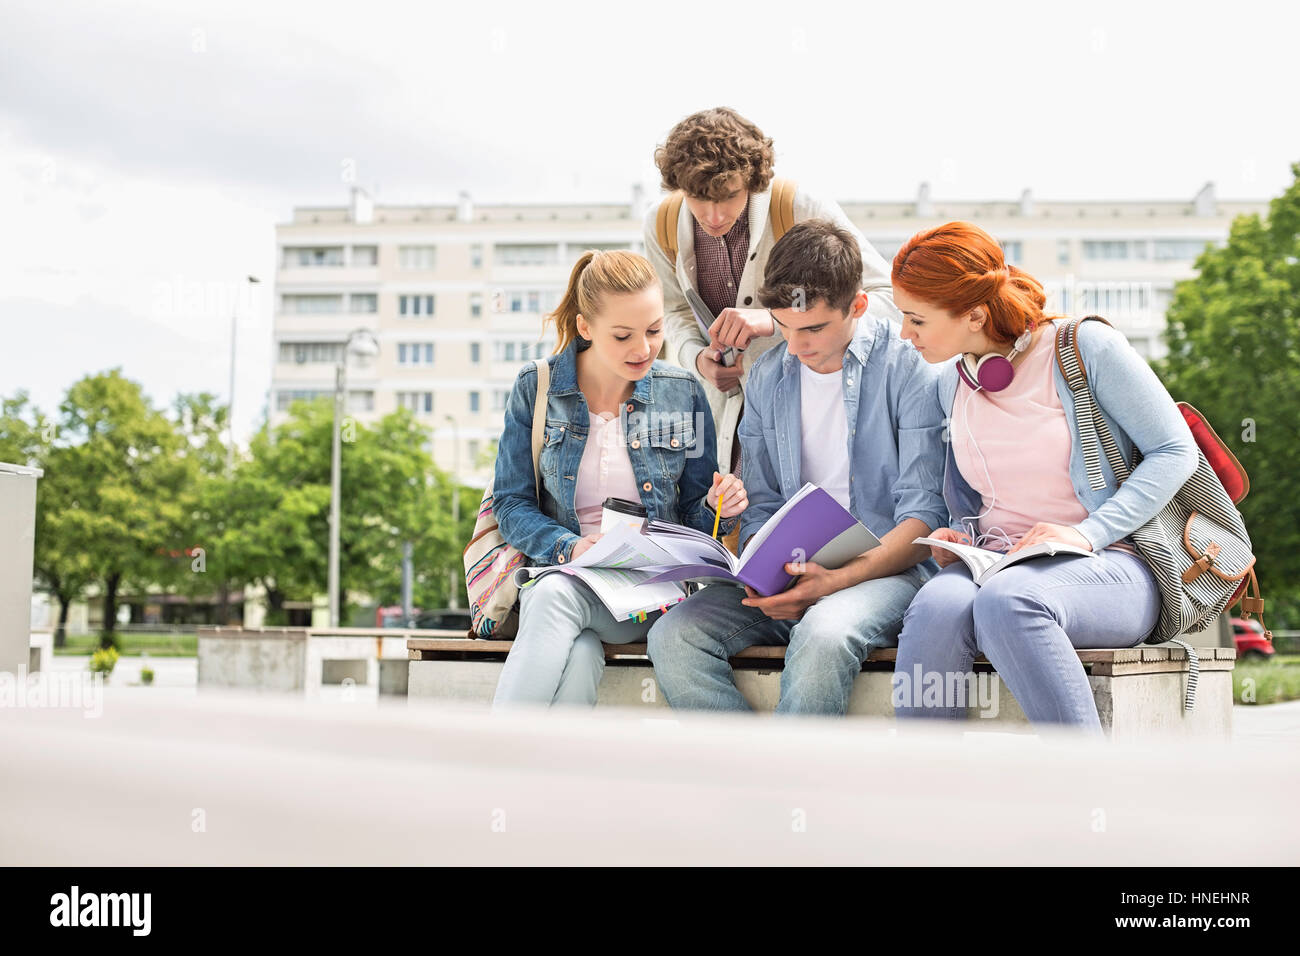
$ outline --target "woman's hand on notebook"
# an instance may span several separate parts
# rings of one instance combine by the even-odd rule
[[[570,562],[575,561],[587,550],[600,540],[602,533],[592,533],[583,537],[575,543],[571,553]]]
[[[950,528],[937,528],[927,536],[940,540],[954,542],[959,544],[972,545],[971,540],[967,535]],[[930,546],[932,557],[941,569],[960,560],[955,554],[948,550]]]
[[[1073,527],[1066,526],[1044,522],[1039,522],[1031,527],[1020,540],[1006,553],[1013,554],[1022,549],[1041,542],[1052,541],[1071,545],[1089,551],[1093,550],[1091,542]]]
[[[722,498],[721,518],[730,518],[742,513],[748,506],[746,491],[741,479],[734,474],[722,475],[715,471],[712,486],[704,499],[709,508],[717,512],[719,498]]]
[[[840,589],[836,572],[811,562],[791,562],[784,566],[786,573],[797,576],[792,586],[786,590],[770,597],[763,597],[746,584],[745,588],[747,597],[741,601],[742,605],[759,609],[770,618],[776,620],[791,620],[801,618],[804,612],[821,598]]]

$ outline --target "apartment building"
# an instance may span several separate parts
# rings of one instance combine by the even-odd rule
[[[625,203],[476,205],[463,193],[455,205],[376,206],[357,188],[346,206],[295,208],[291,221],[277,226],[278,263],[273,330],[274,368],[269,396],[272,421],[282,420],[294,400],[333,394],[335,369],[350,331],[367,328],[379,340],[379,355],[363,363],[348,359],[347,412],[366,422],[405,406],[429,427],[434,460],[469,483],[484,483],[492,472],[488,451],[501,430],[506,399],[521,363],[553,351],[554,329],[543,332],[543,317],[558,302],[574,260],[586,248],[643,250],[640,227],[646,202],[638,189]],[[1051,308],[1064,312],[1105,314],[1149,358],[1161,354],[1160,336],[1174,283],[1194,274],[1193,262],[1207,243],[1222,243],[1236,214],[1267,211],[1265,201],[1218,201],[1210,184],[1189,201],[1037,202],[1028,190],[1016,201],[968,202],[937,200],[925,185],[907,202],[842,202],[845,211],[887,260],[917,230],[954,219],[975,221],[1001,240],[1009,261],[1037,275],[1048,286]]]

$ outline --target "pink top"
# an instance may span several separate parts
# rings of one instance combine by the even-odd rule
[[[588,436],[576,478],[575,505],[582,536],[600,531],[603,503],[609,496],[637,502],[642,501],[628,453],[625,435],[620,417],[589,412],[590,424]]]
[[[954,459],[961,474],[982,499],[979,533],[990,537],[979,544],[1003,552],[1010,546],[1002,535],[1015,544],[1037,521],[1073,526],[1089,515],[1075,495],[1069,473],[1071,442],[1066,416],[1053,382],[1054,335],[1049,325],[1016,367],[1014,380],[999,392],[972,391],[960,377],[951,422]],[[953,515],[960,520],[976,517]]]

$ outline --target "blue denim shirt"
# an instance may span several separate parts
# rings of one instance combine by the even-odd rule
[[[917,517],[931,529],[944,526],[948,518],[942,497],[943,417],[936,391],[937,370],[899,337],[896,323],[868,313],[861,317],[844,356],[842,375],[848,433],[851,514],[879,537],[907,518]],[[768,350],[751,369],[744,413],[739,428],[743,457],[742,470],[750,505],[740,518],[742,543],[805,484],[801,471],[801,383],[799,359],[782,346]]]
[[[590,345],[580,339],[559,354],[550,356],[544,443],[540,452],[541,502],[536,491],[532,455],[532,424],[537,386],[537,368],[531,362],[521,368],[509,398],[496,461],[493,490],[493,509],[503,538],[539,566],[567,562],[581,532],[574,500],[578,473],[589,429],[589,408],[577,382],[576,355]],[[668,520],[712,533],[715,514],[704,501],[717,468],[714,423],[702,386],[690,372],[656,360],[619,411],[632,467],[648,517]],[[730,532],[738,518],[722,519],[719,534]]]
[[[1135,446],[1142,451],[1143,459],[1121,488],[1103,453],[1101,462],[1106,488],[1093,491],[1087,478],[1072,394],[1056,360],[1052,362],[1054,386],[1066,413],[1071,442],[1069,473],[1076,497],[1090,515],[1075,526],[1097,552],[1129,535],[1161,510],[1194,472],[1198,463],[1197,446],[1180,412],[1161,382],[1121,332],[1096,321],[1083,322],[1078,329],[1078,343],[1088,383],[1124,459],[1131,464]],[[956,465],[951,442],[947,442],[944,482],[944,494],[952,528],[970,533],[961,523],[962,518],[978,515],[983,509],[981,496],[966,482]],[[940,400],[946,414],[950,417],[959,382],[955,361],[945,364],[938,384]]]

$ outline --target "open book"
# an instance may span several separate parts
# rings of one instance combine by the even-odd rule
[[[825,490],[809,482],[770,517],[751,538],[737,558],[718,541],[703,532],[665,521],[647,520],[643,526],[644,536],[676,556],[676,560],[648,580],[656,583],[689,580],[715,580],[746,584],[765,597],[782,592],[794,579],[783,567],[790,562],[813,562],[829,569],[838,568],[857,556],[880,545],[878,538],[860,523]]]
[[[1025,561],[1040,557],[1064,555],[1096,558],[1095,552],[1060,542],[1045,541],[1035,544],[1009,555],[956,542],[944,541],[929,537],[917,537],[912,543],[928,545],[948,550],[965,563],[970,570],[975,583],[980,586],[1000,571]]]
[[[520,568],[515,573],[515,581],[522,588],[543,575],[559,572],[575,576],[587,584],[616,620],[641,617],[653,611],[665,609],[683,599],[686,591],[680,584],[672,582],[649,583],[659,569],[678,560],[676,556],[628,525],[620,524],[612,529],[570,564]]]

